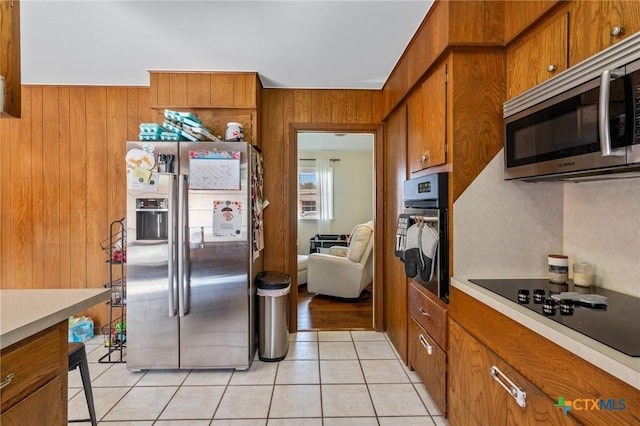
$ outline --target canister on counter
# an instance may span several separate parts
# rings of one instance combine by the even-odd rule
[[[567,282],[568,276],[568,257],[563,255],[554,254],[550,254],[548,257],[549,279],[551,283],[559,284],[563,284]]]
[[[595,280],[594,267],[593,265],[585,262],[578,262],[573,264],[573,281],[575,285],[585,287],[589,287],[593,285]]]

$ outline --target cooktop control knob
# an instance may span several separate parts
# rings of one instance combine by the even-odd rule
[[[555,315],[556,307],[556,301],[553,299],[548,299],[550,298],[546,299],[545,298],[542,308],[543,314],[549,316],[553,316]]]
[[[544,302],[545,296],[545,290],[543,289],[534,289],[533,292],[533,299],[535,304],[541,304]]]
[[[573,315],[574,311],[573,302],[569,300],[561,300],[559,303],[559,310],[562,316],[563,315]]]
[[[519,289],[518,292],[518,302],[521,304],[528,304],[530,300],[530,291],[527,289]]]

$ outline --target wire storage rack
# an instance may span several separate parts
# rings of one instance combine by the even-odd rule
[[[104,286],[111,289],[111,298],[106,302],[109,306],[108,313],[108,322],[101,330],[104,337],[104,343],[108,350],[106,354],[98,360],[102,363],[125,363],[126,333],[126,276],[125,272],[126,258],[126,227],[123,218],[110,224],[109,237],[100,243],[101,247],[106,254],[109,273],[109,281]]]

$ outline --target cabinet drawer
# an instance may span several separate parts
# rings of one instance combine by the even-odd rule
[[[409,365],[416,371],[441,414],[446,415],[446,384],[447,368],[446,353],[442,350],[422,327],[412,318],[409,321]]]
[[[409,294],[409,305],[410,313],[415,319],[445,351],[447,347],[447,310],[445,306],[441,306],[438,302],[426,294],[427,290],[422,290],[419,284],[411,283]]]
[[[56,326],[32,337],[17,343],[3,350],[0,362],[0,376],[3,381],[9,376],[13,375],[10,381],[2,388],[0,400],[3,412],[47,382],[59,375],[60,369],[61,347],[67,343],[61,341],[66,334],[60,332],[60,327]]]
[[[68,422],[62,420],[62,411],[60,407],[62,399],[61,390],[62,386],[60,377],[56,377],[35,392],[12,407],[0,416],[0,423],[4,426],[43,425],[62,425]]]

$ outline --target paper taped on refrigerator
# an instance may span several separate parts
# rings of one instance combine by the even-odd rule
[[[240,159],[190,159],[189,189],[202,190],[240,190]]]

